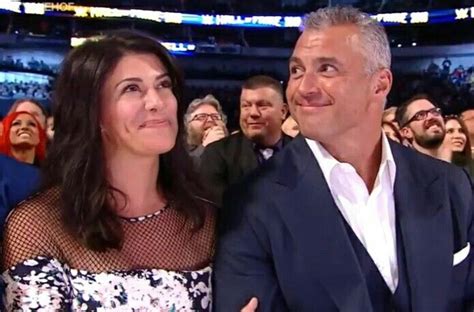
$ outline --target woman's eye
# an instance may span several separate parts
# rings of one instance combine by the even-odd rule
[[[124,93],[131,92],[136,92],[140,91],[140,89],[137,85],[133,84],[134,85],[129,85],[124,88]]]
[[[172,88],[172,82],[169,80],[164,80],[160,82],[158,86],[158,88]]]

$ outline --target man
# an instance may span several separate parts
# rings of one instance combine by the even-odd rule
[[[194,99],[188,106],[184,119],[186,130],[186,140],[189,152],[190,155],[197,166],[199,166],[201,157],[205,147],[209,144],[224,138],[228,135],[228,132],[226,126],[227,119],[218,100],[213,95],[209,94],[203,98]]]
[[[0,154],[0,224],[2,227],[9,212],[16,204],[25,199],[35,191],[38,186],[39,180],[39,172],[35,167],[21,163],[9,157]]]
[[[396,119],[400,126],[400,131],[403,137],[411,143],[413,148],[422,153],[429,156],[451,162],[451,152],[449,148],[443,145],[445,134],[445,125],[441,110],[427,95],[420,94],[411,98],[400,106],[397,110],[396,115]]]
[[[281,126],[288,112],[280,82],[268,76],[254,76],[245,81],[242,87],[240,99],[240,125],[241,131],[226,138],[209,145],[205,150],[202,157],[201,171],[213,194],[216,203],[221,203],[221,198],[224,191],[229,185],[235,183],[283,148],[291,139],[281,131]]]
[[[215,311],[237,311],[253,297],[258,298],[258,311],[364,311],[459,311],[466,306],[470,263],[468,230],[471,226],[472,208],[472,190],[468,175],[452,165],[432,159],[396,143],[390,143],[382,133],[380,125],[384,104],[392,84],[389,44],[385,32],[376,20],[354,8],[333,7],[318,10],[306,17],[304,30],[297,42],[290,60],[290,76],[287,91],[287,97],[291,113],[299,124],[301,134],[279,154],[226,195],[223,209],[226,213],[219,222],[220,232],[214,268]]]

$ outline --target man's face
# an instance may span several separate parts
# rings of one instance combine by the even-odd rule
[[[240,126],[245,136],[254,142],[265,143],[281,135],[281,127],[282,123],[285,119],[287,113],[287,109],[286,105],[283,101],[282,97],[277,91],[270,87],[262,87],[255,89],[242,89],[240,100]]]
[[[330,27],[320,30],[307,30],[303,32],[297,42],[290,60],[290,76],[286,93],[292,115],[299,124],[301,133],[305,136],[322,142],[326,142],[337,136],[342,137],[347,133],[358,133],[358,129],[368,123],[379,127],[385,98],[391,86],[391,74],[389,70],[380,70],[373,74],[368,74],[366,70],[366,61],[362,53],[360,35],[358,30],[355,26],[346,25]],[[375,101],[378,105],[369,105]]]
[[[225,126],[224,125],[221,119],[221,116],[213,105],[209,104],[202,104],[192,113],[187,124],[188,140],[191,144],[198,145],[202,143],[203,135],[206,130],[212,127],[219,125]],[[218,118],[220,120],[214,120]]]
[[[406,113],[407,121],[412,120],[402,129],[402,133],[407,139],[411,140],[416,148],[416,144],[424,148],[431,149],[439,147],[444,140],[445,132],[445,124],[440,111],[436,111],[436,107],[429,101],[424,99],[413,101],[409,106]]]

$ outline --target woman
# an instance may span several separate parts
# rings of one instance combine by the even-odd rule
[[[60,311],[92,310],[209,311],[211,303],[211,261],[214,243],[214,213],[195,177],[182,141],[183,106],[179,100],[182,86],[179,71],[166,49],[155,40],[130,32],[116,32],[96,41],[89,41],[69,53],[64,62],[55,90],[55,136],[43,168],[45,180],[43,191],[14,210],[7,222],[4,241],[3,260],[6,306],[7,310],[27,310],[31,308]]]
[[[469,167],[472,161],[471,152],[471,145],[466,126],[461,118],[455,115],[445,116],[445,124],[446,134],[444,139],[443,146],[445,144],[452,152],[452,163],[462,167]]]
[[[46,135],[44,130],[37,119],[31,114],[25,111],[20,111],[9,114],[2,120],[4,132],[0,139],[0,153],[7,155],[19,161],[39,166],[45,157],[46,143]]]
[[[21,111],[25,111],[30,113],[35,116],[35,117],[40,123],[43,129],[46,129],[46,126],[47,112],[43,106],[37,101],[32,99],[26,98],[24,99],[20,99],[14,102],[11,107],[8,114],[15,112]]]
[[[382,128],[387,137],[391,139],[396,142],[400,143],[404,143],[403,137],[401,135],[399,131],[394,123],[390,122],[383,121],[382,124]]]

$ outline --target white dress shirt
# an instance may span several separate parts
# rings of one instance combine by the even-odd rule
[[[341,213],[367,251],[374,262],[390,290],[394,293],[398,284],[398,276],[394,195],[393,194],[396,171],[396,165],[386,136],[382,133],[382,154],[381,163],[372,192],[370,194],[364,182],[351,164],[338,162],[320,143],[313,140],[307,139],[306,140],[320,166],[335,202]]]

